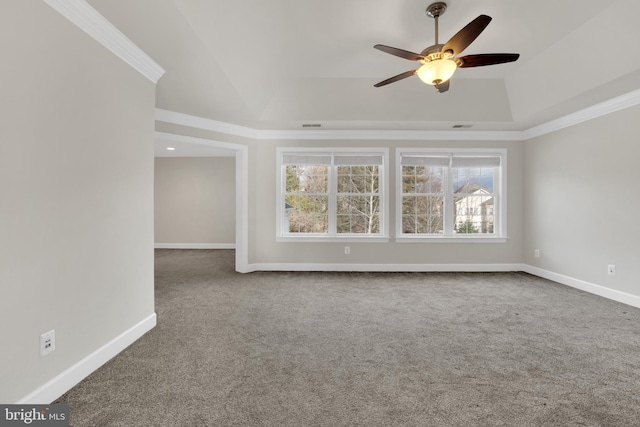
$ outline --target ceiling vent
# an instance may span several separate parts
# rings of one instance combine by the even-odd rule
[[[455,124],[457,125],[453,125],[452,128],[457,129],[465,129],[470,128],[474,125],[466,124]]]
[[[321,126],[321,124],[317,123],[309,123],[305,124],[302,124],[302,127],[305,128],[320,128]]]

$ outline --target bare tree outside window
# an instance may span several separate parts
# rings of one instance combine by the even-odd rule
[[[337,171],[337,234],[375,234],[380,232],[380,205],[379,182],[379,166],[362,166],[338,166]]]
[[[288,233],[328,233],[328,170],[327,166],[306,165],[302,166],[286,165],[285,202],[291,207],[287,209],[288,221]]]
[[[404,234],[442,234],[444,222],[444,205],[443,168],[439,166],[402,166],[402,226]]]
[[[347,237],[355,235],[359,237],[380,237],[386,228],[383,220],[384,202],[382,191],[385,186],[384,170],[385,152],[372,150],[354,151],[339,150],[333,151],[312,150],[308,151],[292,151],[282,153],[281,183],[283,192],[280,200],[281,226],[283,237]]]

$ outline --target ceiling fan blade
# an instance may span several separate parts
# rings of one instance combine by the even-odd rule
[[[409,77],[415,74],[416,70],[412,70],[405,72],[387,79],[378,83],[373,86],[375,87],[380,87]]]
[[[450,84],[450,80],[445,81],[436,85],[435,85],[437,93],[442,93],[448,91],[449,89]]]
[[[441,52],[445,52],[450,51],[454,56],[459,54],[471,44],[487,26],[491,22],[492,18],[486,15],[480,15],[468,24],[452,37],[442,48]]]
[[[481,54],[464,56],[456,59],[460,68],[465,68],[482,66],[513,62],[519,58],[519,54],[507,53],[494,53],[492,54]]]
[[[408,60],[417,61],[425,59],[422,55],[401,49],[384,45],[377,44],[373,47],[384,52],[403,58]]]

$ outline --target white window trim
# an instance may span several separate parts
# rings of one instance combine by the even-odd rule
[[[427,242],[436,243],[504,243],[508,240],[507,231],[507,149],[501,148],[489,149],[441,148],[395,148],[395,178],[396,182],[395,189],[396,193],[395,202],[395,224],[396,236],[394,240],[399,243],[422,243]],[[494,225],[495,235],[478,235],[474,236],[464,235],[426,235],[402,234],[402,168],[401,164],[402,154],[424,154],[434,155],[438,154],[451,155],[466,155],[470,156],[477,155],[481,156],[496,155],[501,157],[501,165],[497,172],[499,179],[498,216]],[[446,185],[451,186],[451,180],[448,176]],[[445,200],[445,203],[452,203],[452,201]],[[449,194],[449,188],[446,193]]]
[[[377,148],[371,147],[340,147],[336,148],[310,147],[276,147],[276,242],[351,242],[384,243],[389,241],[389,155],[389,149],[382,147]],[[284,204],[283,159],[283,155],[292,153],[303,154],[329,153],[334,154],[378,154],[383,156],[383,162],[381,169],[380,197],[381,209],[380,233],[375,235],[351,234],[330,235],[306,233],[299,235],[285,233],[284,226]],[[330,193],[335,191],[334,186],[330,182]],[[330,212],[329,215],[335,215],[335,212]]]

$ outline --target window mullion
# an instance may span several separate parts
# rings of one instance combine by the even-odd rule
[[[451,166],[449,165],[443,169],[445,185],[444,216],[444,236],[454,236],[454,214],[455,210],[453,190],[453,175]]]
[[[501,205],[502,201],[500,195],[501,197],[501,192],[496,186],[503,181],[501,181],[501,173],[500,168],[496,167],[493,170],[493,181],[492,196],[494,205],[493,208],[493,219],[494,217],[493,234],[498,236],[498,231],[502,229],[501,220],[502,222]]]
[[[337,166],[331,165],[328,169],[328,234],[331,236],[337,236]]]

